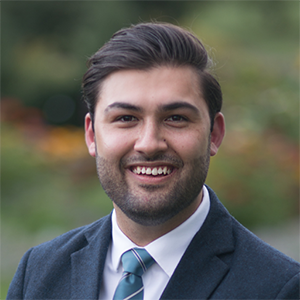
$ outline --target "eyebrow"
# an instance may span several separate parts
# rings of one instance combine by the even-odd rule
[[[198,108],[191,104],[186,102],[176,101],[178,102],[173,102],[169,104],[161,105],[158,109],[164,112],[178,109],[185,108],[192,110],[192,111],[198,115],[199,115],[199,112]]]
[[[103,111],[106,113],[110,110],[114,108],[117,108],[131,110],[139,112],[142,112],[142,108],[138,106],[133,105],[128,103],[122,102],[115,102],[111,104]]]
[[[183,108],[186,108],[192,110],[195,114],[199,115],[200,112],[199,112],[198,108],[193,105],[189,103],[180,101],[176,101],[168,104],[162,105],[159,106],[159,111],[165,112]],[[104,112],[106,113],[115,108],[124,109],[130,110],[138,112],[142,112],[143,110],[141,107],[124,102],[114,102],[107,107]]]

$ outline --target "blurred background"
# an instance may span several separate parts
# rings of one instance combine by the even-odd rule
[[[208,48],[216,64],[215,69],[224,93],[224,112],[227,125],[226,137],[218,155],[212,159],[207,183],[214,189],[223,203],[238,220],[268,242],[299,261],[299,131],[299,3],[294,1],[74,1],[3,1],[1,5],[1,72],[1,123],[2,183],[1,198],[2,202],[1,267],[1,299],[5,298],[9,283],[24,252],[31,247],[76,227],[90,223],[110,212],[112,205],[100,186],[96,173],[94,159],[89,157],[84,140],[83,122],[86,109],[81,97],[81,79],[86,70],[86,60],[107,41],[115,31],[139,22],[153,20],[169,22],[182,26],[194,32]]]

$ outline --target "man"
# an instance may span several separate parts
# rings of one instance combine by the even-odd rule
[[[262,242],[236,221],[221,204],[212,190],[204,185],[209,165],[210,157],[216,154],[224,136],[225,128],[224,118],[220,111],[222,104],[222,93],[218,83],[208,70],[210,62],[205,49],[198,39],[184,29],[168,24],[146,23],[121,30],[91,58],[89,68],[83,79],[83,91],[89,110],[85,120],[86,140],[89,152],[96,160],[98,175],[103,188],[113,202],[114,208],[112,214],[91,224],[67,233],[51,241],[30,249],[24,256],[8,291],[8,299],[223,299],[299,299],[299,264]],[[137,272],[132,267],[136,262],[139,267]]]

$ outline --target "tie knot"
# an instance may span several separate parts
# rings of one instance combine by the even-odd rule
[[[145,249],[134,248],[129,250],[122,255],[122,261],[124,272],[128,272],[140,276],[154,263],[154,259],[151,256]]]

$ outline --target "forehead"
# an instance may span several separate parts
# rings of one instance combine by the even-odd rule
[[[193,68],[189,67],[169,67],[164,66],[146,70],[125,70],[117,71],[111,74],[103,81],[97,102],[97,110],[104,111],[107,107],[116,102],[123,102],[145,108],[152,109],[163,104],[168,104],[181,101],[188,102],[193,105],[206,105],[202,95],[199,76]]]

